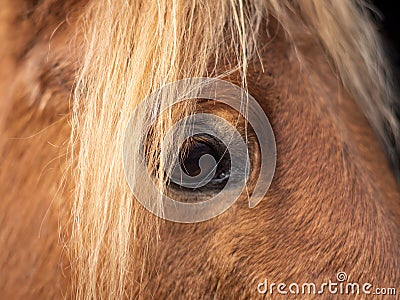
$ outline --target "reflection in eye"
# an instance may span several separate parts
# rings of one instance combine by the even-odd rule
[[[195,177],[204,174],[204,176],[212,176],[204,188],[221,190],[225,185],[230,176],[231,162],[229,152],[224,144],[218,139],[207,134],[197,134],[186,139],[180,149],[180,168],[176,168],[172,171],[171,176],[173,178],[181,178],[180,170],[190,177]],[[180,182],[170,182],[171,187],[177,188]],[[195,190],[199,188],[194,188],[191,190]]]

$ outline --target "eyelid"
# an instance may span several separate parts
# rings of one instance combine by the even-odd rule
[[[224,151],[226,147],[211,136],[207,134],[204,134],[200,135],[196,135],[190,138],[195,142],[199,143],[203,143],[211,147],[213,147],[218,151]]]

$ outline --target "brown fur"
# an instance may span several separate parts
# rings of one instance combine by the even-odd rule
[[[34,7],[32,2],[10,3],[2,1],[1,10],[4,15],[0,22],[2,43],[1,50],[2,70],[0,83],[1,103],[1,166],[0,237],[1,250],[0,263],[0,299],[50,299],[59,298],[67,291],[68,281],[68,263],[61,255],[63,246],[59,237],[59,221],[63,219],[62,214],[55,199],[63,194],[63,189],[60,185],[61,171],[65,164],[66,144],[69,134],[67,119],[70,93],[72,89],[74,65],[70,59],[69,50],[67,46],[69,27],[66,21],[66,12],[70,10],[69,5],[62,7],[49,1],[43,2]]]
[[[384,287],[400,285],[400,251],[398,245],[400,238],[400,194],[383,152],[365,118],[353,100],[335,76],[319,46],[306,34],[298,33],[299,49],[304,55],[304,65],[300,65],[283,33],[281,29],[260,53],[265,70],[255,63],[250,65],[247,78],[249,91],[265,110],[276,136],[278,158],[275,178],[265,198],[255,209],[248,209],[246,199],[241,199],[229,210],[215,219],[199,224],[179,224],[161,221],[159,241],[148,244],[149,267],[143,278],[132,277],[126,290],[137,293],[126,297],[197,299],[257,298],[256,284],[266,277],[276,282],[320,282],[333,279],[338,271],[345,271],[353,282],[368,282]],[[71,186],[59,185],[65,166],[66,142],[70,134],[68,122],[69,103],[79,51],[71,51],[69,42],[74,35],[75,13],[82,9],[82,3],[67,2],[64,7],[53,1],[43,1],[36,5],[23,3],[17,11],[18,5],[2,2],[0,9],[5,16],[0,22],[2,67],[0,86],[1,100],[0,241],[0,299],[51,299],[72,296],[70,261],[75,258],[63,255],[63,243],[68,237],[59,238],[59,225],[68,222],[70,206],[59,207],[59,201],[53,202],[54,198],[70,198]],[[147,218],[156,223],[156,217],[147,212]],[[142,279],[140,291],[137,282]],[[271,40],[265,35],[262,40]]]

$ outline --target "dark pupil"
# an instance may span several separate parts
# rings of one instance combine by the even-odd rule
[[[182,146],[181,151],[180,165],[182,170],[188,175],[193,177],[199,175],[202,171],[206,174],[216,172],[211,183],[218,184],[225,182],[229,177],[230,173],[230,156],[224,144],[219,140],[211,136],[202,134],[202,135],[195,136],[186,140]],[[202,166],[203,170],[200,169],[199,162],[200,158],[207,154],[213,156],[217,165],[208,159],[206,164]]]
[[[192,176],[196,176],[200,174],[201,170],[199,166],[199,161],[202,156],[206,154],[212,155],[217,162],[219,158],[215,150],[209,145],[205,143],[201,142],[192,142],[186,146],[186,153],[187,154],[183,153],[183,158],[181,161],[181,168],[187,175]],[[208,173],[213,171],[216,166],[211,163],[206,165],[203,171]]]

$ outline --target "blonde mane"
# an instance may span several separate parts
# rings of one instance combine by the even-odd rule
[[[122,161],[122,143],[127,123],[134,109],[143,98],[159,86],[182,78],[206,76],[216,77],[239,71],[242,84],[245,89],[248,65],[251,60],[257,62],[257,51],[260,47],[260,31],[265,29],[268,20],[276,20],[285,31],[289,41],[297,50],[295,28],[301,23],[325,50],[326,55],[346,89],[352,94],[382,141],[387,147],[391,142],[385,137],[388,127],[397,141],[399,131],[391,109],[393,94],[388,70],[375,27],[369,16],[370,12],[362,1],[303,1],[295,4],[291,1],[265,0],[247,1],[243,0],[139,1],[114,0],[116,1],[93,1],[87,6],[80,22],[80,33],[84,38],[83,53],[74,96],[71,122],[72,128],[70,154],[75,190],[72,211],[72,235],[69,243],[76,295],[78,299],[101,298],[105,295],[120,298],[140,292],[141,282],[132,282],[137,278],[145,278],[147,267],[146,245],[156,238],[158,224],[155,218],[148,218],[140,204],[134,200],[124,176]],[[172,121],[172,114],[164,116],[158,131],[153,133],[156,142]],[[180,105],[182,115],[189,114],[193,108],[188,104]],[[143,130],[138,125],[137,134],[139,139]],[[154,148],[149,155],[156,155]]]

